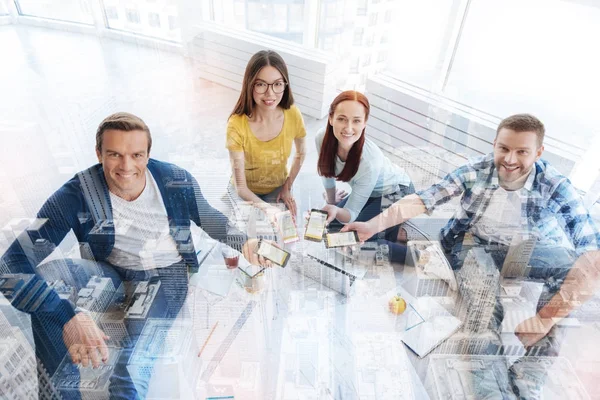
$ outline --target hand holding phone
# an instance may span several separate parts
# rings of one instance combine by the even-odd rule
[[[304,239],[312,241],[319,242],[323,239],[323,235],[328,214],[321,210],[316,209],[312,209],[309,215],[309,219],[306,228]]]
[[[358,244],[359,240],[358,235],[356,231],[347,231],[349,232],[344,232],[330,233],[326,234],[325,239],[325,243],[327,248],[351,246]]]
[[[260,239],[255,250],[256,254],[263,257],[280,266],[285,267],[290,257],[290,253],[280,248],[271,242]]]
[[[285,211],[278,214],[279,227],[281,231],[283,242],[287,244],[299,240],[297,230],[292,215],[289,211]]]

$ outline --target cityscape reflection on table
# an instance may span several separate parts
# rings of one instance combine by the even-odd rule
[[[322,243],[302,241],[282,246],[293,255],[286,268],[274,266],[251,278],[241,270],[249,265],[240,259],[240,268],[231,271],[224,263],[220,247],[200,230],[192,230],[199,258],[203,260],[198,274],[192,278],[186,303],[175,322],[148,313],[151,303],[163,301],[159,281],[151,279],[126,288],[115,288],[109,279],[93,274],[78,292],[71,290],[76,285],[63,279],[49,283],[63,296],[88,309],[101,328],[111,337],[109,362],[97,369],[74,366],[66,355],[40,392],[80,390],[84,398],[105,398],[112,364],[129,335],[125,325],[138,326],[140,334],[127,367],[131,376],[151,375],[149,398],[334,399],[519,398],[572,399],[590,399],[573,366],[573,351],[566,357],[560,353],[570,328],[597,337],[596,299],[586,303],[533,346],[525,348],[514,332],[544,333],[544,321],[533,318],[545,283],[538,279],[524,279],[528,265],[512,258],[497,267],[493,251],[476,245],[470,250],[460,271],[452,271],[435,241],[410,241],[406,265],[390,264],[388,245],[371,242],[348,249],[326,249]],[[26,319],[4,301],[0,305],[0,328],[14,331],[13,339],[0,343],[2,359],[11,361],[2,368],[21,374],[24,382],[33,382],[36,371],[31,332]],[[262,214],[248,204],[242,204],[234,210],[231,220],[250,235],[274,241],[279,238]],[[26,275],[2,275],[0,289],[8,301],[32,280]],[[388,300],[398,294],[409,303],[403,315],[393,315],[388,308]],[[438,324],[445,317],[459,322],[451,327]],[[230,236],[230,246],[239,248],[240,237]],[[75,279],[72,268],[62,270]],[[298,221],[301,234],[303,221]],[[532,252],[520,251],[530,257]]]

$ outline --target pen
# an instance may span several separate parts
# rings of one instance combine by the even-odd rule
[[[197,357],[200,357],[207,344],[215,330],[218,325],[219,322],[217,321],[213,327],[211,331],[208,336],[199,352]]]

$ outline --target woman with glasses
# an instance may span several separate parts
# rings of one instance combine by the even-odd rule
[[[366,137],[365,130],[370,111],[370,105],[366,96],[356,91],[346,91],[339,94],[330,105],[326,128],[318,132],[315,140],[318,153],[318,173],[322,177],[327,205],[322,209],[328,213],[327,223],[337,220],[337,225],[358,221],[366,221],[381,213],[382,196],[402,197],[415,191],[409,175],[401,168],[390,161],[376,144]],[[392,261],[404,262],[407,247],[393,243],[399,239],[399,225],[385,231],[385,238],[390,248]],[[336,181],[347,182],[352,190],[349,196],[345,191],[336,189]]]
[[[247,65],[239,98],[228,121],[226,146],[229,151],[233,172],[233,182],[236,191],[241,199],[252,202],[269,214],[278,210],[268,204],[282,201],[295,217],[297,211],[296,204],[291,192],[292,185],[302,165],[305,155],[305,139],[306,133],[302,116],[295,104],[290,86],[287,67],[280,55],[273,51],[263,50],[253,55]],[[293,142],[295,146],[295,155],[291,169],[288,174],[287,164]]]

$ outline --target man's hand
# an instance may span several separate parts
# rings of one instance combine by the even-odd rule
[[[282,188],[277,197],[276,202],[278,203],[282,200],[290,212],[295,223],[295,220],[297,212],[297,208],[295,200],[292,195],[289,187],[284,184]]]
[[[526,348],[534,345],[546,336],[554,325],[554,322],[552,318],[541,318],[537,313],[536,315],[519,323],[515,329],[515,334]]]
[[[250,238],[244,244],[242,248],[242,253],[248,262],[254,265],[258,265],[266,267],[272,267],[272,262],[259,255],[255,253],[255,249],[257,248],[259,240],[254,238]]]
[[[82,312],[75,315],[70,321],[66,323],[63,329],[63,339],[74,364],[81,364],[86,368],[90,363],[95,369],[100,365],[100,361],[106,363],[109,357],[108,348],[105,342],[109,337],[99,328],[91,317]]]
[[[337,189],[336,192],[333,202],[329,201],[328,197],[327,192],[323,192],[323,197],[328,204],[333,204],[335,205],[339,203],[349,195],[349,193],[342,189]]]
[[[329,204],[322,208],[322,211],[328,212],[327,213],[326,225],[329,225],[336,217],[339,210],[338,206],[333,205]]]
[[[358,235],[360,243],[362,244],[376,234],[378,231],[372,228],[369,222],[354,222],[345,225],[341,230],[341,232],[356,231]]]

